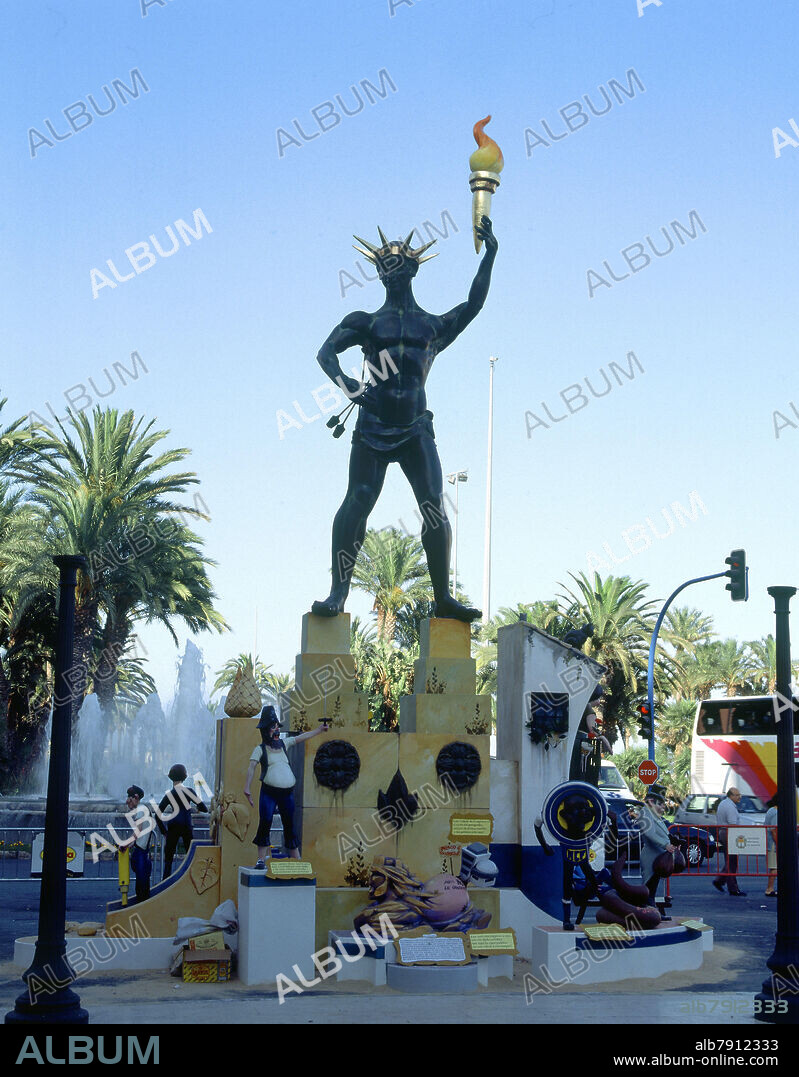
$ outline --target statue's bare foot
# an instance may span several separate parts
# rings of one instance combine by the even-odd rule
[[[475,608],[466,606],[455,600],[451,595],[440,602],[435,602],[434,612],[434,616],[438,618],[447,618],[470,622],[480,619],[482,615],[481,611]]]
[[[318,616],[329,617],[333,617],[343,612],[344,607],[347,597],[347,593],[342,594],[334,590],[326,600],[313,602],[311,609],[311,613]]]

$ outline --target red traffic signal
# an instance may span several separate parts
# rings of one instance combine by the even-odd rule
[[[641,725],[638,731],[638,735],[645,739],[651,739],[652,735],[652,722],[649,705],[645,703],[639,706],[638,709],[641,716]]]
[[[731,592],[732,601],[748,601],[748,582],[745,550],[736,548],[724,561],[731,567],[725,574],[730,577],[730,582],[726,585],[726,589]]]

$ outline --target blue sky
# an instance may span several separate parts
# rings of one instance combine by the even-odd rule
[[[721,570],[732,547],[747,549],[752,599],[732,605],[721,580],[689,590],[684,600],[714,615],[719,631],[746,640],[774,630],[767,585],[799,583],[790,512],[799,433],[795,322],[797,146],[774,151],[773,128],[799,141],[789,122],[799,114],[794,62],[799,16],[788,2],[696,5],[670,0],[638,10],[637,1],[508,0],[492,7],[476,0],[342,0],[332,3],[165,2],[70,3],[55,1],[4,11],[5,92],[2,98],[5,340],[0,385],[10,414],[64,412],[66,391],[82,406],[80,387],[116,390],[104,402],[157,420],[172,446],[188,446],[212,520],[201,526],[222,611],[235,632],[198,638],[210,669],[255,644],[266,662],[288,671],[298,648],[301,614],[328,590],[330,523],[345,491],[350,434],[334,442],[311,395],[326,381],[314,358],[324,338],[348,311],[379,307],[383,289],[359,277],[351,236],[401,235],[429,220],[441,233],[438,258],[421,267],[414,291],[423,307],[441,313],[464,299],[478,263],[471,241],[468,167],[474,121],[488,114],[507,163],[491,210],[500,248],[483,313],[435,363],[426,386],[444,470],[469,469],[459,497],[459,575],[478,605],[482,591],[489,355],[499,356],[494,383],[494,493],[491,609],[553,595],[608,544],[620,562],[611,570],[647,580],[652,598],[663,598],[685,578]],[[167,227],[200,209],[209,227],[125,282],[92,293],[91,270],[133,272],[125,251],[154,235],[169,250]],[[369,524],[417,529],[410,490],[395,465]],[[177,653],[164,631],[145,628],[142,638],[163,697],[171,695]],[[694,513],[645,549],[648,517],[663,534],[674,501],[687,509],[694,492]],[[136,351],[148,370],[123,386],[113,368]],[[585,388],[585,377],[600,391],[612,362],[631,371],[598,400]],[[652,256],[644,237],[667,249],[666,235],[692,221],[669,255]],[[352,595],[350,612],[368,614],[366,596]],[[588,269],[609,279],[589,296]],[[123,106],[114,79],[137,91]],[[103,109],[118,104],[105,118],[93,115],[87,94]],[[357,350],[342,357],[346,371],[361,357]],[[300,425],[280,428],[281,410]]]

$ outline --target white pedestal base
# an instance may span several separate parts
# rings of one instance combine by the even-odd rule
[[[365,981],[377,986],[384,986],[386,982],[386,964],[395,960],[393,939],[372,949],[368,941],[358,941],[353,931],[328,931],[328,943],[343,966],[335,975],[336,982],[351,981]],[[363,950],[361,957],[356,956]]]
[[[572,932],[550,927],[532,928],[532,974],[546,985],[609,983],[631,978],[656,978],[668,972],[697,969],[701,967],[705,950],[712,949],[712,929],[701,931],[685,928],[679,920],[663,924],[656,929],[638,932],[631,943],[621,944],[591,943],[580,928]]]
[[[514,979],[514,956],[506,953],[477,958],[478,981],[481,986],[488,986],[489,979],[500,977]]]
[[[238,968],[239,979],[246,985],[275,984],[280,973],[294,980],[296,976],[292,966],[297,965],[305,978],[310,982],[320,974],[311,961],[315,950],[315,881],[303,879],[271,879],[261,871],[240,867],[238,895],[239,935]]]
[[[66,957],[79,976],[92,971],[169,969],[173,950],[173,938],[117,938],[102,936],[66,936]],[[15,940],[13,963],[27,969],[33,960],[37,938],[31,935]]]
[[[398,991],[417,994],[459,994],[472,993],[478,991],[477,961],[465,965],[443,966],[421,966],[415,965],[407,966],[396,963],[387,965],[387,986]]]

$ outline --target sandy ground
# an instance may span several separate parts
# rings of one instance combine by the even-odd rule
[[[236,979],[222,984],[188,984],[163,972],[103,972],[80,977],[74,985],[92,1024],[119,1023],[175,1024],[224,1023],[358,1023],[375,1021],[397,1023],[460,1023],[464,1021],[523,1023],[607,1023],[731,1024],[754,1023],[751,991],[731,991],[741,953],[731,946],[716,946],[699,970],[669,973],[657,979],[631,979],[607,985],[593,984],[582,987],[571,984],[526,999],[524,977],[531,969],[527,961],[516,959],[514,980],[492,979],[488,988],[479,988],[476,994],[450,995],[412,995],[362,982],[337,983],[332,978],[304,991],[302,995],[290,994],[281,1005],[275,989],[248,987]],[[18,966],[6,961],[0,965],[0,984],[9,1010],[23,987]]]

